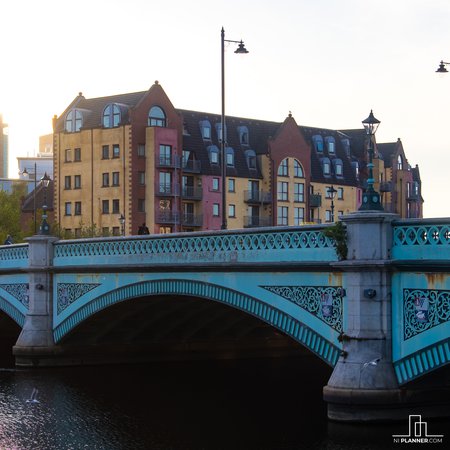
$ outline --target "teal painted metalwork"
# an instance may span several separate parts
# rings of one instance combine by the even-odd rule
[[[79,309],[70,316],[54,329],[54,338],[57,343],[78,324],[97,312],[117,303],[139,297],[151,295],[183,295],[199,297],[223,303],[252,315],[277,328],[311,350],[331,366],[335,365],[340,353],[340,349],[307,326],[286,313],[251,296],[220,286],[200,281],[167,279],[165,280],[154,280],[131,284],[101,295]]]
[[[28,266],[28,257],[29,259],[28,250],[28,244],[14,244],[16,245],[0,246],[0,256],[1,268],[20,268]]]
[[[304,227],[295,230],[277,229],[272,231],[256,232],[243,231],[214,233],[208,232],[191,233],[187,235],[175,236],[161,236],[157,235],[145,238],[115,238],[69,241],[55,243],[55,265],[73,265],[85,260],[105,262],[105,257],[110,259],[115,257],[132,256],[142,256],[139,260],[133,259],[138,263],[145,260],[154,262],[181,262],[185,260],[206,262],[210,261],[225,262],[232,258],[233,260],[254,262],[261,257],[264,261],[303,260],[332,261],[336,260],[333,241],[329,238],[325,237],[319,227]]]
[[[20,327],[23,327],[25,322],[25,314],[23,313],[14,306],[7,300],[0,296],[0,310],[4,311],[7,315],[13,319]]]
[[[290,301],[317,317],[338,332],[342,332],[343,328],[342,320],[343,316],[342,287],[322,286],[259,286]]]
[[[450,224],[446,223],[442,220],[421,220],[419,223],[416,219],[411,221],[395,222],[393,229],[393,245],[392,254],[394,259],[450,259]]]
[[[397,378],[400,384],[404,384],[426,373],[436,369],[450,362],[450,338],[446,339],[420,350],[394,363],[394,366]]]
[[[71,304],[76,300],[88,292],[100,285],[100,283],[57,283],[56,294],[57,292],[57,314],[59,314]]]
[[[403,289],[404,321],[403,325],[404,329],[404,341],[410,338],[450,320],[450,291],[446,290],[426,289]]]
[[[27,310],[29,307],[29,288],[28,283],[9,283],[7,284],[0,284],[0,289],[2,289],[15,298],[21,303],[22,303]]]

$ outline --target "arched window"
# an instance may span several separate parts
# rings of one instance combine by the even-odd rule
[[[203,120],[199,122],[202,138],[205,140],[211,140],[211,125],[209,121],[207,120]]]
[[[401,155],[399,153],[397,160],[397,170],[403,170],[403,159]]]
[[[320,135],[314,135],[312,138],[313,143],[314,147],[317,152],[323,152],[323,137]]]
[[[295,159],[294,160],[294,177],[299,178],[304,178],[304,172],[302,167],[299,161]]]
[[[251,169],[255,169],[257,168],[256,163],[256,154],[254,150],[253,150],[250,149],[245,151],[245,155],[247,163],[248,168]]]
[[[167,126],[166,125],[166,116],[163,110],[158,106],[154,106],[150,109],[148,119],[148,126],[163,127]]]
[[[108,105],[107,105],[103,112],[102,120],[102,124],[104,128],[110,128],[119,126],[119,125],[121,121],[121,112],[119,106],[115,104],[110,104]]]
[[[328,176],[327,177],[331,175],[331,166],[330,159],[328,158],[321,158],[322,169],[323,171],[324,176]]]
[[[226,150],[226,165],[229,167],[234,167],[235,163],[234,152],[233,148],[229,147],[227,147]]]
[[[219,150],[217,146],[213,145],[212,145],[208,147],[208,151],[209,159],[211,164],[219,164]]]
[[[239,140],[241,145],[248,145],[249,143],[249,135],[248,128],[245,126],[239,126],[237,128],[239,136]]]
[[[343,164],[341,159],[336,158],[336,159],[333,160],[334,170],[335,175],[338,177],[343,177]]]
[[[280,164],[278,168],[278,176],[289,176],[288,163],[288,158],[285,158]]]
[[[67,113],[65,124],[65,128],[67,132],[79,132],[81,128],[83,125],[83,118],[82,114],[79,110],[75,109],[73,109]]]
[[[335,141],[334,137],[330,136],[328,136],[325,138],[327,149],[329,154],[335,154]]]
[[[341,142],[344,148],[345,153],[347,157],[350,157],[350,140],[346,138],[345,139],[341,139]]]

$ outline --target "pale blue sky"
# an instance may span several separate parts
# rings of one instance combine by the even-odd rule
[[[358,0],[278,0],[174,1],[159,2],[148,0],[80,0],[76,2],[63,0],[25,0],[2,4],[2,82],[0,86],[0,111],[10,126],[10,176],[16,176],[17,168],[15,157],[30,155],[38,148],[38,135],[50,133],[52,115],[61,113],[80,90],[87,98],[146,90],[158,79],[176,107],[220,113],[220,28],[224,26],[227,39],[238,40],[243,39],[250,53],[244,56],[233,54],[234,47],[227,48],[226,59],[227,114],[282,122],[290,110],[298,124],[334,128],[358,128],[372,108],[381,123],[377,135],[378,142],[391,142],[402,139],[410,164],[420,164],[426,217],[450,217],[450,203],[447,198],[450,161],[450,140],[446,134],[450,129],[450,75],[441,78],[434,72],[441,59],[450,61],[450,2],[446,0],[381,0],[371,3]]]

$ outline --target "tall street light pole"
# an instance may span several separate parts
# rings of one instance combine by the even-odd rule
[[[224,28],[222,26],[221,35],[221,106],[222,104],[221,113],[221,133],[220,137],[221,165],[222,189],[222,221],[221,230],[227,230],[227,219],[226,196],[226,137],[225,110],[225,42],[237,43],[238,47],[234,53],[239,54],[245,54],[249,52],[245,47],[243,41],[226,40]]]
[[[37,178],[37,165],[35,161],[34,166],[34,180],[33,201],[33,207],[34,227],[34,234],[36,234],[37,230],[37,223],[36,198]],[[25,167],[22,173],[24,176],[29,177],[31,174]]]
[[[39,234],[46,235],[50,234],[50,227],[47,221],[47,189],[51,179],[45,171],[45,175],[41,178],[40,182],[43,184],[44,188],[44,202],[42,207],[43,211],[42,216],[42,222],[41,222]]]
[[[366,131],[368,139],[368,152],[369,160],[367,166],[369,170],[367,182],[367,188],[363,194],[362,203],[359,209],[361,211],[368,211],[372,210],[379,211],[384,211],[380,199],[380,194],[374,190],[373,161],[373,156],[374,152],[373,147],[373,138],[380,123],[381,122],[374,117],[372,110],[371,111],[369,117],[362,122]]]
[[[328,188],[328,192],[330,196],[331,200],[331,222],[334,223],[334,210],[335,206],[334,205],[334,199],[337,192],[333,185]]]

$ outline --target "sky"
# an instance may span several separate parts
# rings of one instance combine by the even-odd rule
[[[450,178],[450,124],[450,73],[441,76],[435,72],[441,60],[450,61],[450,0],[380,0],[371,3],[358,0],[193,0],[167,0],[161,3],[150,0],[41,0],[3,1],[1,8],[0,40],[2,47],[0,94],[0,112],[9,126],[10,159],[9,177],[17,178],[17,156],[32,156],[38,150],[38,136],[52,132],[52,116],[61,114],[80,91],[87,98],[147,90],[157,79],[176,108],[221,113],[220,68],[220,30],[224,27],[226,40],[244,40],[248,55],[235,55],[235,44],[227,44],[225,57],[226,115],[281,122],[291,113],[299,125],[336,129],[359,128],[371,109],[381,122],[377,134],[377,142],[393,142],[401,138],[410,166],[419,165],[422,180],[425,217],[450,217],[450,207],[448,183]]]

